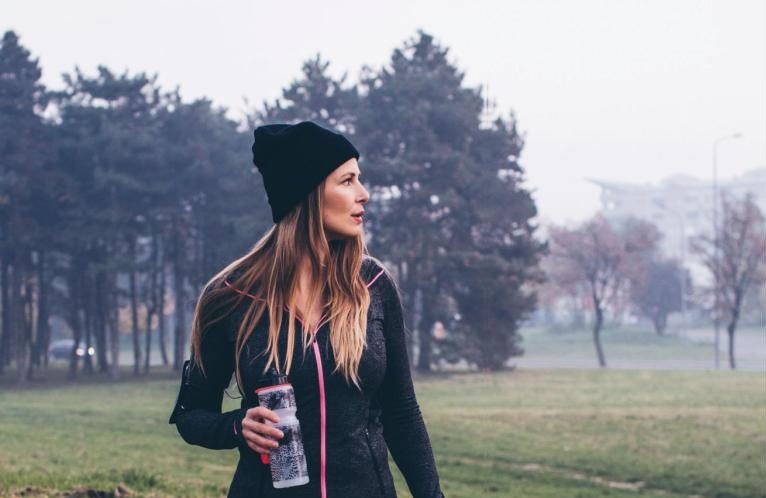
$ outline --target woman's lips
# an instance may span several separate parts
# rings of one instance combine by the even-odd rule
[[[363,223],[363,215],[351,215],[352,218],[358,223]]]

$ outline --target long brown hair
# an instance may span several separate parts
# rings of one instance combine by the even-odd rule
[[[298,271],[301,262],[307,259],[312,282],[308,294],[307,310],[314,309],[316,302],[325,304],[325,319],[331,323],[330,338],[337,366],[333,372],[340,371],[347,383],[352,382],[359,388],[358,366],[366,343],[366,322],[370,296],[361,273],[362,262],[367,252],[363,234],[352,238],[328,241],[322,225],[323,182],[308,195],[306,199],[278,223],[269,229],[246,254],[230,263],[211,278],[204,287],[196,304],[192,326],[191,354],[194,362],[204,371],[201,352],[202,335],[215,323],[223,319],[244,300],[250,301],[237,332],[235,344],[235,373],[237,383],[241,391],[240,357],[248,338],[265,312],[268,311],[269,325],[267,350],[260,354],[269,354],[263,373],[272,365],[279,371],[289,375],[295,346],[295,300],[300,282]],[[289,309],[286,359],[279,358],[278,340],[285,309]],[[235,288],[251,293],[256,299],[249,298],[222,284],[224,279]],[[304,353],[308,348],[310,337],[304,322],[303,346]]]

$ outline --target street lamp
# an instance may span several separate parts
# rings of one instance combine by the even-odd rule
[[[713,308],[715,338],[714,342],[715,352],[715,368],[719,369],[719,344],[720,340],[719,323],[719,276],[720,272],[719,255],[719,247],[718,206],[717,158],[718,147],[721,142],[728,139],[735,139],[744,137],[741,132],[723,136],[715,140],[713,147],[713,212],[714,262],[714,310]]]

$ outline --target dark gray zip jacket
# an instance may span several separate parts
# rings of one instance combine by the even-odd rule
[[[266,382],[261,375],[266,359],[262,353],[267,345],[268,315],[263,317],[251,335],[240,359],[241,374],[244,387],[241,408],[221,414],[223,392],[230,383],[234,368],[234,339],[248,302],[204,333],[201,349],[207,377],[187,359],[177,400],[169,420],[187,443],[211,449],[239,449],[240,458],[228,492],[228,498],[397,498],[387,456],[387,448],[403,475],[414,498],[443,498],[429,438],[414,392],[407,353],[402,308],[392,278],[373,259],[365,258],[362,271],[372,297],[368,312],[367,343],[359,368],[362,390],[347,384],[340,372],[332,373],[336,366],[329,338],[329,324],[323,324],[315,334],[315,339],[304,356],[301,337],[301,324],[296,322],[295,350],[289,381],[294,386],[310,482],[297,487],[277,489],[272,486],[269,465],[261,462],[260,454],[249,448],[241,432],[241,422],[247,409],[258,405],[254,390]],[[285,358],[287,325],[284,320],[280,338],[280,357]],[[323,404],[325,413],[324,425],[321,416]],[[324,458],[321,450],[324,438]],[[324,392],[321,397],[320,381]]]

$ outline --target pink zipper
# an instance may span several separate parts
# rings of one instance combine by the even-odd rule
[[[321,497],[326,498],[326,407],[323,370],[320,353],[317,341],[315,339],[312,345],[315,357],[315,362],[317,366],[320,400],[320,479]],[[314,331],[315,335],[318,329]]]
[[[325,386],[321,356],[318,344],[316,340],[316,335],[323,324],[322,319],[325,317],[323,313],[318,321],[317,326],[313,329],[311,341],[314,353],[316,366],[317,370],[320,400],[320,482],[321,498],[327,498],[326,485],[326,409]],[[258,300],[264,300],[234,287],[225,280],[225,284],[232,289],[239,293]],[[366,286],[369,288],[385,270],[381,270]],[[305,325],[302,319],[296,315],[301,324]],[[268,460],[261,459],[263,463],[268,463]]]

